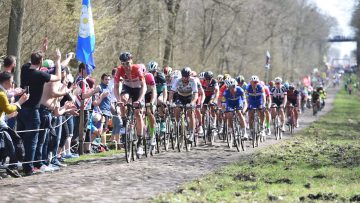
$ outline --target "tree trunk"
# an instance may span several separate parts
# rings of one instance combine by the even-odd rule
[[[174,38],[176,31],[176,24],[177,14],[179,10],[181,0],[165,0],[165,1],[167,8],[169,20],[168,21],[167,32],[165,40],[165,46],[164,51],[163,64],[164,66],[168,65],[172,66],[173,61],[171,61],[174,45]]]
[[[150,8],[149,1],[145,1],[140,3],[140,9],[139,24],[138,28],[139,34],[139,39],[137,53],[137,60],[140,61],[144,61],[145,52],[144,48],[146,43],[147,37],[147,33],[149,29],[150,25],[149,20],[150,22]]]
[[[23,21],[24,7],[24,1],[26,0],[12,0],[11,7],[11,11],[9,21],[9,29],[7,47],[7,54],[16,56],[17,60],[17,65],[15,69],[15,83],[18,87],[20,84],[20,76],[21,58],[22,36]]]

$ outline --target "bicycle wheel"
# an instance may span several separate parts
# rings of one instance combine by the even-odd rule
[[[313,104],[313,116],[316,116],[317,114],[317,104]]]
[[[292,111],[290,119],[289,129],[291,136],[293,134],[294,124],[294,115]]]
[[[238,152],[240,152],[241,145],[240,141],[241,143],[241,138],[239,125],[237,121],[237,119],[233,120],[235,121],[233,124],[233,133],[232,131],[233,136],[234,144]]]
[[[208,124],[208,120],[207,109],[206,111],[203,115],[204,120],[203,125],[203,129],[204,127],[203,132],[203,136],[204,144],[207,144],[208,138],[207,139],[208,130],[210,130],[208,127],[207,122]]]
[[[189,131],[187,129],[188,126],[186,125],[185,120],[183,117],[182,124],[182,129],[181,127],[182,133],[181,132],[182,137],[181,135],[182,139],[182,145],[186,145],[185,146],[186,151],[190,151],[191,143],[187,138],[188,138],[188,135]]]
[[[151,147],[149,144],[150,142],[150,138],[147,132],[146,132],[143,138],[143,144],[145,153],[145,157],[148,157],[150,153]]]
[[[163,139],[164,149],[166,151],[168,151],[170,142],[170,132],[169,132],[167,127],[169,122],[169,118],[167,116],[165,122],[166,126],[166,130],[165,134],[164,132],[161,133],[164,140]]]
[[[184,127],[183,127],[184,125],[183,118],[178,128],[178,150],[180,153],[183,149],[185,141],[185,138],[183,133],[184,131]]]
[[[211,122],[213,122],[212,119],[209,119],[208,126],[208,131],[207,133],[208,141],[211,147],[212,146],[214,145],[215,138],[215,135],[214,130],[211,125]]]
[[[125,142],[124,141],[125,149],[125,155],[127,163],[130,163],[131,162],[132,154],[132,146],[131,131],[129,127],[129,124],[127,124],[126,127]]]
[[[135,161],[136,161],[137,158],[141,158],[137,153],[137,149],[138,141],[137,137],[135,140],[135,135],[133,135],[132,148],[131,147],[132,155],[132,160]]]
[[[259,124],[260,122],[258,117],[257,116],[254,122],[255,134],[256,140],[256,144],[257,148],[259,146],[260,134],[261,130],[260,129],[260,124]]]
[[[252,147],[255,148],[256,140],[256,133],[254,128],[252,129],[251,130],[252,143]]]
[[[159,123],[156,124],[157,126],[155,129],[156,133],[155,131],[156,145],[156,150],[158,154],[161,152],[161,148],[160,145],[161,147],[162,135],[161,137],[159,126],[158,128],[159,124]]]
[[[277,118],[277,114],[275,117],[276,118],[272,118],[272,122],[274,130],[275,141],[276,140],[278,140],[278,138],[277,135],[278,137],[277,130],[277,120],[276,122]]]

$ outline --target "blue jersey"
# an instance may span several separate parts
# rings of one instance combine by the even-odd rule
[[[236,109],[241,109],[243,106],[245,94],[243,89],[241,87],[237,86],[236,88],[235,86],[235,95],[231,94],[230,90],[228,89],[223,93],[223,97],[225,98],[227,110],[228,111]]]
[[[265,93],[265,91],[263,87],[259,84],[258,83],[255,89],[255,91],[252,87],[251,84],[249,84],[246,89],[247,96],[249,105],[249,108],[260,108],[262,105],[264,101],[263,100],[263,96]]]

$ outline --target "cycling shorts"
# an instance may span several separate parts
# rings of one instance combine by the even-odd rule
[[[288,100],[288,102],[290,105],[291,103],[293,107],[297,107],[297,100]]]
[[[127,94],[130,96],[128,97],[132,99],[132,102],[137,101],[139,99],[140,95],[141,88],[131,88],[125,85],[124,84],[121,92],[121,95],[126,94]]]
[[[179,104],[184,105],[189,104],[191,103],[192,95],[186,96],[177,95],[177,100],[176,98],[175,102],[178,106]]]

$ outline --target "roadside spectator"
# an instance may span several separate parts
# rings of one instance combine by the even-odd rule
[[[3,63],[4,63],[3,70],[5,72],[14,73],[14,70],[16,66],[16,57],[12,55],[9,55],[5,57]]]
[[[6,141],[3,143],[4,149],[4,154],[0,154],[1,159],[7,156],[11,157],[9,162],[10,166],[7,169],[8,174],[14,177],[21,177],[17,170],[17,165],[10,165],[18,162],[17,151],[18,150],[16,146],[20,141],[20,139],[17,134],[9,133],[7,128],[8,128],[7,124],[4,121],[4,113],[8,115],[16,116],[17,110],[21,108],[21,105],[29,99],[29,94],[24,93],[16,103],[12,104],[9,103],[8,99],[6,94],[9,89],[11,89],[13,81],[13,75],[7,71],[0,73],[0,120],[1,118],[0,125],[0,136],[6,136],[2,138],[4,139],[0,139]]]
[[[104,118],[104,119],[101,124],[103,124],[104,129],[100,131],[99,131],[101,138],[101,140],[102,144],[106,145],[106,132],[108,124],[108,122],[112,115],[111,112],[111,101],[112,99],[111,94],[112,90],[110,89],[109,84],[111,77],[109,74],[104,73],[101,77],[101,82],[97,87],[96,91],[98,92],[95,97],[95,99],[93,103],[94,107],[99,107],[100,111],[100,112]]]
[[[96,89],[92,87],[94,87],[94,80],[87,74],[86,70],[86,66],[83,62],[79,66],[78,74],[75,80],[76,85],[76,89],[74,91],[75,100],[75,104],[78,109],[84,109],[84,131],[83,133],[79,135],[80,117],[75,115],[74,120],[74,135],[72,139],[73,140],[79,141],[79,136],[83,136],[81,137],[84,138],[84,132],[86,140],[85,138],[84,151],[89,153],[90,149],[90,135],[91,137],[89,129],[88,131],[87,129],[89,117],[89,110],[91,110],[92,100],[92,96],[96,93]],[[83,98],[84,100],[84,106],[81,105],[81,102]]]
[[[114,68],[112,71],[112,77],[110,81],[109,82],[109,88],[111,91],[111,112],[113,117],[112,118],[112,132],[111,141],[116,141],[117,146],[118,144],[117,148],[120,149],[121,145],[120,147],[121,140],[120,142],[120,131],[122,127],[122,121],[120,117],[120,109],[117,105],[117,101],[114,92],[114,78],[116,74],[117,68]],[[120,94],[122,87],[119,87],[119,94]]]
[[[31,63],[27,63],[22,66],[21,71],[21,87],[25,89],[29,89],[30,97],[23,105],[19,112],[17,119],[17,131],[40,129],[40,115],[39,111],[41,98],[44,86],[45,83],[50,82],[60,81],[61,78],[60,75],[51,75],[48,73],[40,71],[41,66],[43,61],[44,53],[41,51],[37,51],[31,54]],[[24,143],[25,153],[25,157],[24,161],[29,163],[23,163],[23,169],[26,175],[31,175],[35,172],[33,164],[36,149],[38,141],[39,131],[33,131],[29,132],[25,132],[20,134],[22,138]],[[57,48],[56,53],[56,64],[57,68],[60,68],[60,64],[61,54]]]
[[[12,55],[9,55],[5,57],[3,61],[4,65],[4,67],[3,71],[5,72],[12,73],[13,75],[16,64],[16,57]],[[20,88],[15,88],[13,83],[12,86],[8,91],[7,89],[7,96],[9,100],[10,104],[11,103],[15,102],[15,98],[23,93],[23,90]],[[16,116],[6,119],[6,122],[9,127],[13,129],[15,129],[16,121]]]

